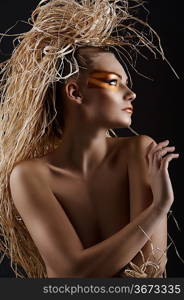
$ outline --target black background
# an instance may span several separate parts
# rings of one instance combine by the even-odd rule
[[[149,61],[141,59],[138,62],[138,69],[145,75],[154,79],[152,82],[132,73],[132,77],[134,81],[133,88],[137,95],[134,105],[135,109],[132,126],[138,133],[149,135],[158,142],[166,139],[170,139],[170,144],[176,146],[176,152],[180,153],[180,158],[171,162],[169,168],[170,175],[173,186],[175,196],[175,200],[172,209],[182,231],[178,231],[171,217],[169,219],[169,233],[172,237],[181,256],[184,260],[184,208],[183,201],[184,201],[182,184],[183,182],[183,158],[184,154],[183,137],[183,124],[184,116],[182,107],[183,101],[183,58],[184,48],[183,43],[184,31],[182,9],[182,1],[160,0],[148,0],[146,6],[150,10],[149,22],[161,37],[162,44],[167,58],[174,68],[181,79],[178,80],[167,64],[159,59],[154,61],[151,57]],[[33,0],[27,0],[26,3],[21,0],[12,1],[7,0],[0,4],[0,33],[4,32],[19,20],[27,21],[32,11],[39,1]],[[168,277],[184,277],[184,266],[175,253],[173,245],[168,252],[168,256],[167,273]],[[4,38],[0,46],[0,52],[1,60],[7,59],[12,50],[12,38]],[[5,260],[0,266],[0,277],[13,277],[8,260]],[[29,29],[27,25],[19,21],[15,28],[10,31],[10,33],[16,33],[23,32]],[[128,134],[126,129],[116,130],[122,136]]]

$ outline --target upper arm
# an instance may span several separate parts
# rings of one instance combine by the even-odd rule
[[[145,135],[140,135],[132,139],[130,147],[130,155],[128,165],[129,182],[130,188],[130,199],[131,213],[131,217],[134,218],[138,214],[144,209],[152,203],[153,197],[150,185],[148,174],[148,164],[146,156],[148,148],[151,142],[157,143],[150,137]]]
[[[79,252],[83,247],[77,234],[63,209],[53,194],[42,171],[35,165],[28,162],[24,162],[21,164],[16,166],[10,175],[10,189],[14,203],[26,226],[45,263],[47,270],[56,277],[60,275],[64,277],[71,275],[75,267],[76,258]]]

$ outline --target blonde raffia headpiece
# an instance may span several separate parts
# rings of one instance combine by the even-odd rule
[[[19,34],[15,40],[15,46],[10,59],[0,64],[0,95],[1,99],[0,106],[0,228],[0,250],[11,259],[11,266],[15,273],[16,277],[47,277],[45,265],[23,221],[20,217],[13,203],[9,186],[9,177],[13,168],[21,161],[43,156],[57,147],[62,141],[62,130],[57,118],[58,114],[56,103],[56,82],[63,82],[72,76],[77,75],[84,66],[79,59],[77,52],[78,48],[89,46],[98,47],[108,50],[115,50],[134,70],[137,55],[141,55],[142,47],[146,48],[155,56],[159,55],[165,59],[158,35],[147,23],[136,17],[136,11],[139,6],[144,7],[142,0],[124,0],[120,1],[114,0],[83,0],[79,1],[71,0],[42,0],[33,12],[28,22],[31,28],[28,32]],[[2,38],[10,34],[1,34]]]

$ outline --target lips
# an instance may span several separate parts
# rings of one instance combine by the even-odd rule
[[[124,110],[122,111],[133,112],[133,107],[127,107],[121,110]]]

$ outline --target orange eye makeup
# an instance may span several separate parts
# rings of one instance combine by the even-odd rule
[[[94,88],[97,87],[106,88],[116,90],[124,86],[124,85],[128,85],[128,79],[127,79],[125,84],[122,84],[122,76],[114,72],[105,71],[99,70],[95,70],[89,75],[88,82],[88,87]]]
[[[98,71],[93,71],[95,72],[91,73],[88,79],[88,87],[98,87],[110,89],[117,90],[120,86],[119,78],[116,77],[121,77],[121,76],[112,72]]]

